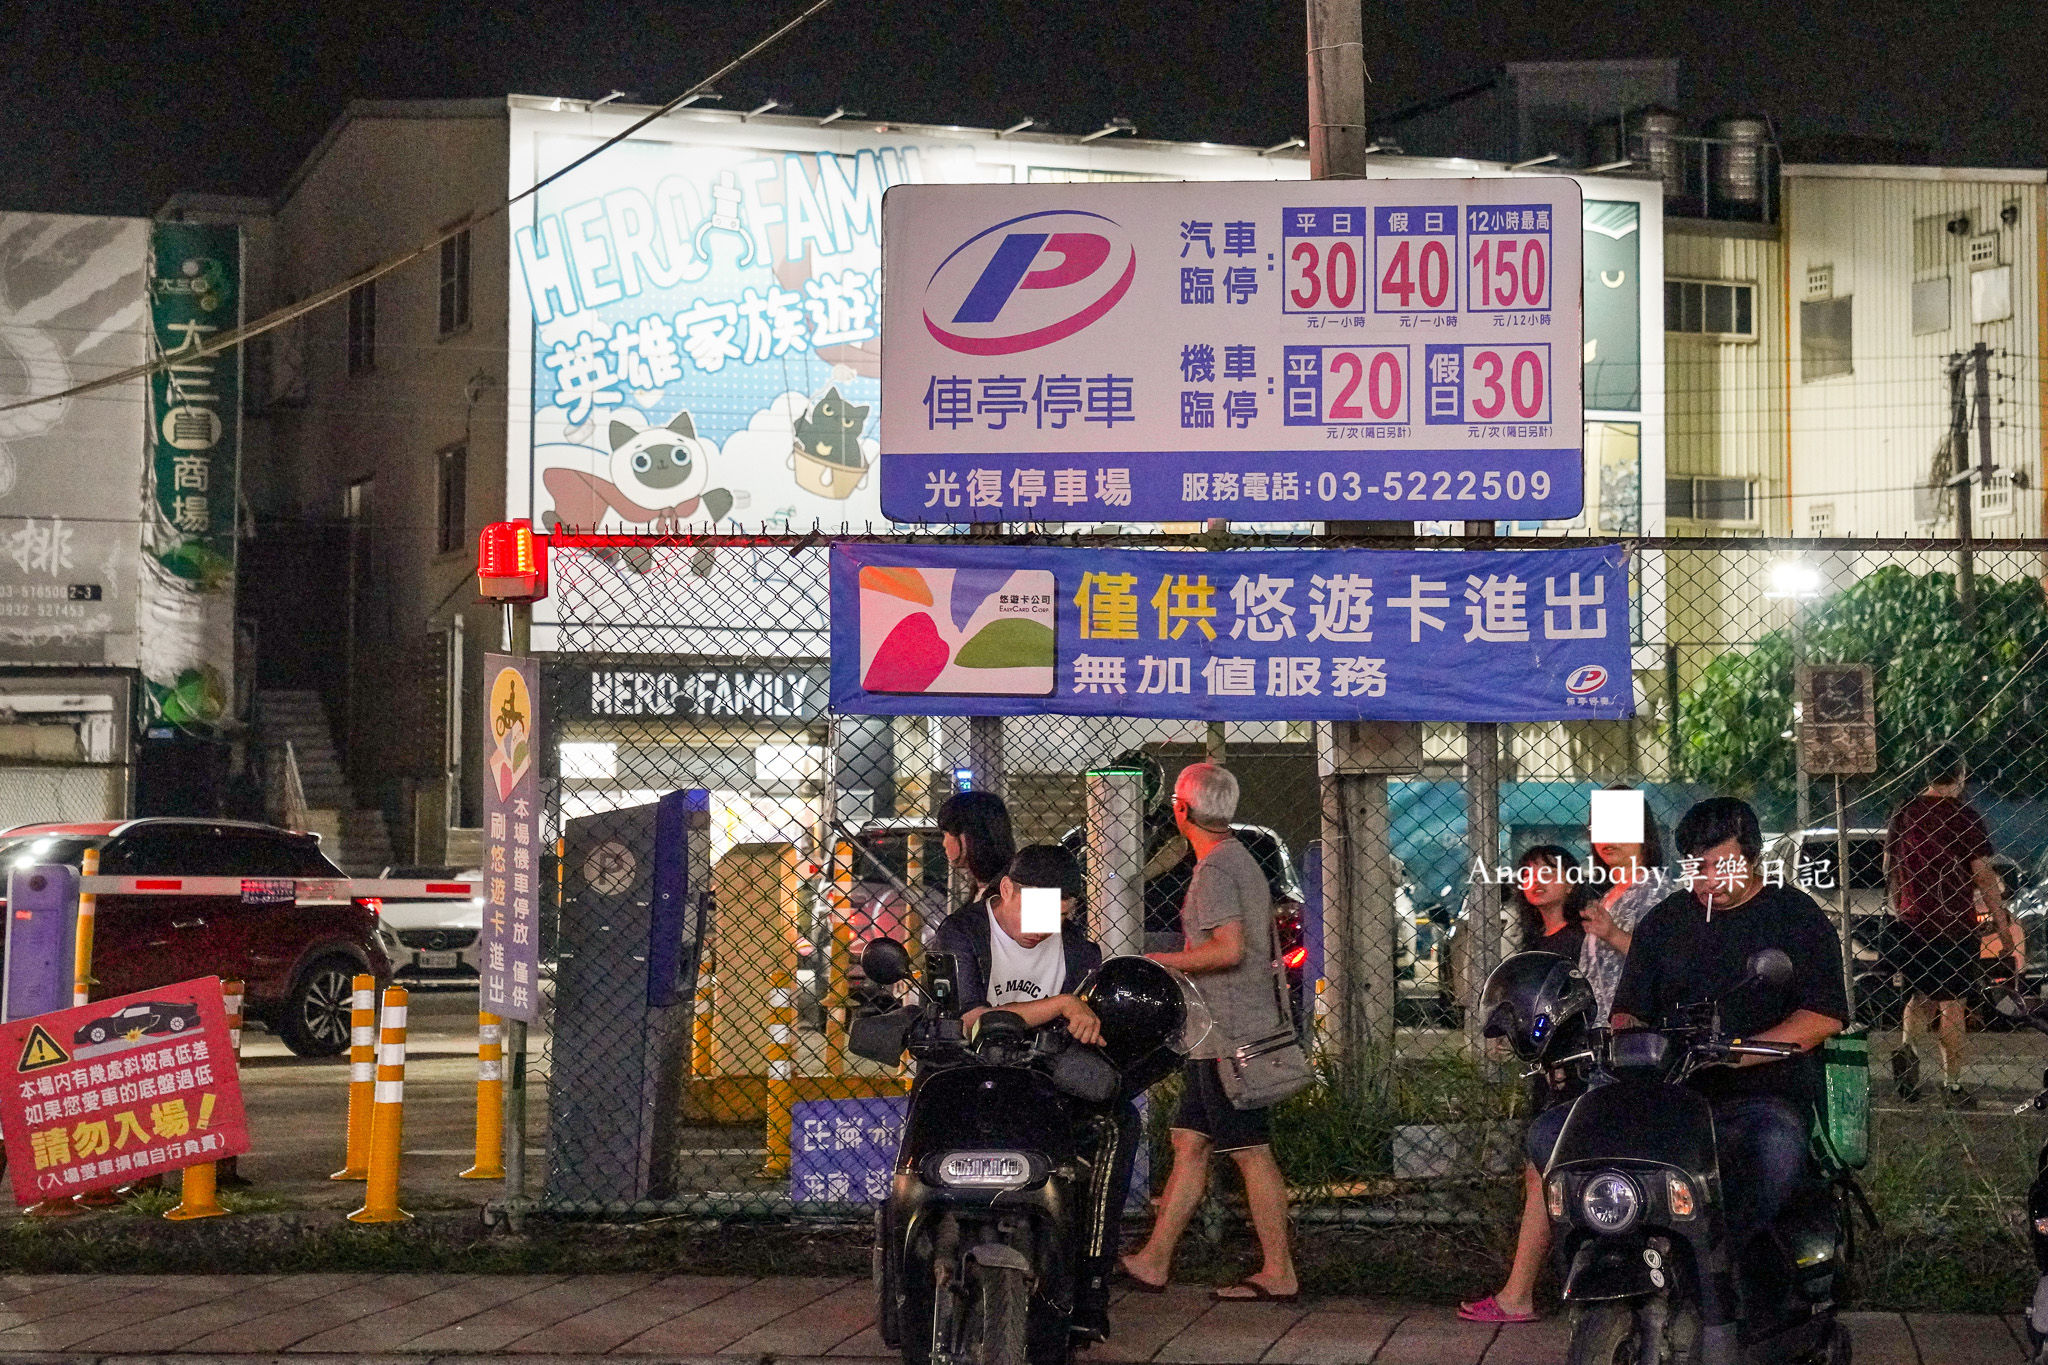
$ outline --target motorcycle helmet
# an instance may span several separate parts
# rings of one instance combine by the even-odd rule
[[[1489,976],[1480,1001],[1485,1020],[1483,1036],[1506,1038],[1515,1055],[1526,1063],[1545,1064],[1585,1047],[1595,1002],[1591,987],[1574,963],[1556,954],[1531,950],[1508,957]]]
[[[1103,1051],[1120,1072],[1127,1092],[1142,1090],[1171,1073],[1208,1034],[1213,1021],[1197,987],[1186,976],[1141,956],[1120,956],[1105,960],[1089,977],[1076,994],[1099,1016],[1104,1037]]]

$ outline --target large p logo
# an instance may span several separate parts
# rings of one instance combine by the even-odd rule
[[[993,323],[1017,289],[1049,289],[1082,282],[1100,268],[1111,250],[1108,238],[1095,233],[1063,232],[1055,233],[1008,233],[952,319],[954,323]],[[1032,266],[1044,252],[1059,253],[1058,263],[1033,271]]]
[[[951,350],[974,355],[999,355],[1031,350],[1075,334],[1109,312],[1128,291],[1136,275],[1136,253],[1121,225],[1097,213],[1074,210],[1045,210],[1006,220],[975,234],[946,257],[927,284],[924,317],[929,334]]]

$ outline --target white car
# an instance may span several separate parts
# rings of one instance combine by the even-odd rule
[[[407,880],[463,881],[478,886],[478,894],[466,901],[450,900],[414,901],[383,899],[379,914],[384,927],[397,939],[397,947],[392,953],[397,979],[419,981],[469,981],[479,978],[481,958],[480,937],[483,907],[481,870],[440,866],[397,866],[384,869],[383,877]]]

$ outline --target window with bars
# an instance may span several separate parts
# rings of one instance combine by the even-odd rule
[[[466,228],[440,246],[438,331],[445,338],[468,328],[471,314],[470,231]]]
[[[376,281],[371,280],[351,290],[348,297],[347,369],[351,376],[370,372],[375,369],[376,331]]]
[[[1801,340],[1801,377],[1804,382],[1853,373],[1852,324],[1852,298],[1844,297],[1802,301],[1800,308]]]
[[[1666,331],[1671,332],[1751,339],[1755,337],[1754,286],[1749,284],[1674,279],[1665,281]]]

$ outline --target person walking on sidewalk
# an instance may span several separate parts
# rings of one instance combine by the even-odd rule
[[[1929,785],[1895,812],[1888,825],[1884,855],[1887,888],[1898,924],[1891,955],[1908,983],[1909,997],[1903,1012],[1901,1045],[1891,1058],[1896,1093],[1903,1101],[1914,1102],[1922,1095],[1918,1041],[1934,1024],[1943,1073],[1943,1098],[1950,1107],[1969,1108],[1975,1099],[1961,1083],[1967,1004],[1981,976],[1977,899],[1988,908],[2000,940],[2000,955],[2012,957],[2016,972],[2025,970],[2024,944],[2004,904],[2002,882],[1990,859],[1994,849],[1984,817],[1961,798],[1968,776],[1964,756],[1954,745],[1943,744],[1928,761]]]
[[[1174,786],[1173,809],[1176,822],[1198,860],[1183,908],[1184,950],[1147,954],[1155,961],[1196,977],[1215,1022],[1209,1038],[1183,1068],[1183,1095],[1171,1131],[1174,1159],[1152,1233],[1144,1247],[1121,1261],[1123,1271],[1138,1292],[1161,1292],[1170,1278],[1174,1251],[1206,1192],[1210,1154],[1216,1152],[1232,1155],[1243,1178],[1253,1225],[1263,1252],[1260,1270],[1211,1294],[1218,1301],[1296,1301],[1299,1285],[1290,1242],[1287,1188],[1270,1146],[1270,1109],[1237,1110],[1224,1091],[1217,1060],[1227,1050],[1284,1028],[1276,989],[1272,892],[1254,857],[1228,832],[1240,795],[1236,777],[1220,765],[1200,763],[1183,770]]]

